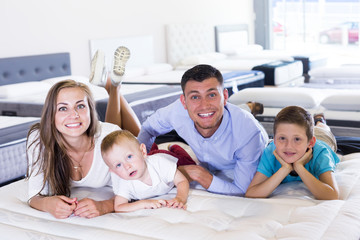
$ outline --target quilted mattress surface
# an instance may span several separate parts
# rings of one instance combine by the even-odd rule
[[[253,199],[212,194],[200,189],[190,189],[187,210],[165,208],[144,210],[128,213],[113,213],[90,219],[85,219],[73,216],[63,220],[56,219],[47,213],[35,210],[27,205],[27,182],[22,180],[6,186],[0,189],[1,198],[0,205],[0,230],[3,239],[334,239],[359,240],[360,233],[360,153],[342,156],[335,174],[341,193],[341,200],[325,201],[315,200],[303,183],[299,182],[284,184],[277,188],[271,197],[266,199]],[[72,194],[80,198],[88,196],[98,199],[111,197],[111,190],[105,188],[100,190],[88,189],[77,189]],[[177,192],[174,188],[170,193],[160,198],[170,199]]]

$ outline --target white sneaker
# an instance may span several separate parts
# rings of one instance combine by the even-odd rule
[[[104,87],[106,85],[107,77],[107,70],[105,64],[105,55],[101,50],[97,50],[92,59],[91,64],[91,73],[89,79],[90,83],[94,84],[95,85]]]
[[[122,81],[122,79],[125,73],[125,67],[126,63],[130,57],[130,50],[127,48],[123,46],[121,46],[117,48],[114,54],[113,67],[111,74],[111,79],[112,83],[114,86],[118,86]]]

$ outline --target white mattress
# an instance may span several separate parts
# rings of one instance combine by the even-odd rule
[[[240,70],[247,71],[251,70],[256,66],[264,64],[268,64],[272,62],[267,59],[246,59],[228,58],[224,58],[226,59],[221,59],[213,61],[212,60],[199,62],[197,64],[205,63],[213,66],[221,71],[233,71]],[[301,61],[295,61],[285,65],[279,67],[275,67],[274,76],[275,85],[282,85],[291,81],[296,80],[300,77],[303,81],[302,73],[303,75],[303,67]],[[179,65],[175,68],[178,70],[188,69],[196,64],[194,61],[192,65]]]
[[[321,107],[317,108],[307,109],[311,114],[322,113],[323,112],[333,133],[335,136],[360,137],[360,113],[356,111],[342,111],[328,110]],[[273,137],[273,123],[275,116],[279,113],[282,108],[264,107],[264,111],[262,115],[257,115],[257,119],[259,120],[266,130],[269,135]]]
[[[180,85],[182,76],[186,70],[168,70],[170,71],[165,71],[157,73],[138,76],[125,78],[122,83],[142,84],[175,84]]]
[[[17,178],[25,176],[26,173],[27,163],[25,151],[26,151],[26,138],[29,128],[33,124],[40,119],[38,118],[28,117],[0,116],[0,181],[0,185]]]
[[[178,70],[188,69],[193,66],[199,64],[209,64],[215,67],[221,71],[250,70],[256,66],[271,62],[275,60],[281,60],[277,57],[273,58],[276,52],[272,53],[269,52],[268,57],[253,57],[244,59],[237,57],[228,57],[226,54],[215,52],[214,27],[206,23],[204,24],[171,24],[166,26],[166,38],[167,56],[169,63],[173,65]],[[275,85],[280,85],[298,78],[302,76],[303,72],[303,67],[301,61],[276,69],[274,78],[275,80]],[[286,59],[293,60],[292,58],[286,57]],[[249,57],[252,55],[249,52]]]
[[[0,86],[0,102],[20,102],[43,103],[49,90],[53,84],[62,80],[70,79],[84,83],[88,85],[93,94],[95,101],[109,98],[105,88],[90,84],[87,77],[83,76],[71,76],[67,76],[48,79],[37,82],[28,82],[16,84],[16,86],[12,85],[6,85]],[[132,85],[124,84],[121,88],[121,92],[123,95],[130,94],[137,92],[151,89],[160,87],[157,85],[153,86],[149,85]]]
[[[24,117],[6,116],[0,116],[0,129],[13,126],[24,123],[29,122],[30,122],[40,119],[36,117]]]
[[[289,88],[285,87],[283,88],[250,88],[244,89],[233,95],[229,98],[229,102],[237,105],[252,101],[263,103],[264,107],[264,111],[262,115],[257,115],[257,117],[263,124],[269,135],[272,135],[272,122],[279,111],[284,107],[291,105],[297,105],[303,107],[313,114],[321,112],[325,114],[326,119],[334,123],[329,124],[332,129],[334,134],[338,136],[360,136],[360,91],[357,89],[323,89],[311,88],[291,87]]]
[[[310,83],[314,83],[337,84],[355,84],[359,85],[360,83],[360,65],[347,65],[336,67],[321,67],[314,69],[309,72],[310,78]]]
[[[157,73],[125,78],[123,81],[124,84],[149,84],[149,85],[153,84],[180,85],[182,77],[186,70],[192,67],[187,68],[187,69],[175,70],[162,71]],[[222,74],[224,74],[224,80],[229,80],[224,82],[224,87],[229,88],[236,89],[232,92],[237,92],[237,86],[240,85],[249,83],[256,80],[264,77],[263,74],[258,74],[254,71],[251,72],[247,71],[236,73],[238,72],[232,71],[222,71]],[[231,73],[231,77],[226,79],[226,73]]]
[[[312,109],[317,111],[328,110],[342,111],[359,112],[360,110],[360,92],[356,89],[321,89],[313,88],[291,87],[285,87],[283,88],[249,88],[241,90],[239,93],[232,95],[229,101],[235,104],[240,104],[245,103],[248,101],[254,101],[263,103],[264,107],[277,108],[282,108],[291,105],[298,105],[308,109]]]
[[[58,77],[35,82],[28,82],[10,85],[6,85],[0,86],[0,114],[5,115],[30,116],[40,116],[43,104],[45,101],[47,93],[53,84],[59,81],[67,79],[72,79],[87,84],[93,94],[95,101],[107,101],[108,97],[108,94],[105,88],[94,85],[88,82],[88,77],[82,76],[71,76]],[[160,88],[164,86],[160,84],[155,85],[143,84],[122,84],[121,88],[121,92],[125,97],[130,96],[133,101],[135,99],[134,94],[141,92]],[[139,95],[138,98],[141,99],[143,95]]]
[[[267,61],[267,62],[279,60],[284,61],[294,61],[294,55],[292,55],[288,52],[277,50],[271,50],[251,51],[247,51],[244,49],[243,51],[237,52],[233,55],[229,55],[230,58],[235,59],[249,59],[247,60],[259,59]]]
[[[165,208],[141,210],[130,213],[113,213],[91,219],[85,219],[73,216],[63,220],[56,219],[48,213],[35,210],[26,204],[27,182],[23,180],[0,188],[0,230],[3,239],[139,239],[237,239],[316,239],[359,240],[360,234],[360,154],[350,154],[342,158],[336,170],[335,174],[339,187],[341,200],[325,201],[315,200],[302,182],[296,182],[284,184],[277,188],[273,195],[267,199],[252,199],[211,194],[202,190],[190,189],[187,210]],[[109,189],[76,189],[72,195],[81,198],[87,196],[98,199],[110,197]],[[167,199],[174,196],[177,189],[173,189],[169,194],[161,197]]]

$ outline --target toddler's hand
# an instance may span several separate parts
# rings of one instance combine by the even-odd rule
[[[181,208],[185,210],[186,210],[186,202],[181,201],[179,198],[176,197],[172,199],[167,201],[167,205],[166,206],[170,208]]]
[[[164,206],[166,206],[166,204],[167,204],[165,200],[161,199],[155,200],[157,199],[151,199],[147,200],[143,200],[144,208],[147,209],[155,209],[160,208]]]

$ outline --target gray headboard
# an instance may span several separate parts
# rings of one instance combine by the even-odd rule
[[[0,58],[0,85],[4,85],[25,82],[34,81],[38,81],[49,78],[63,76],[67,75],[71,75],[70,54],[68,53],[57,53],[53,54],[36,55],[18,57],[4,58]]]

